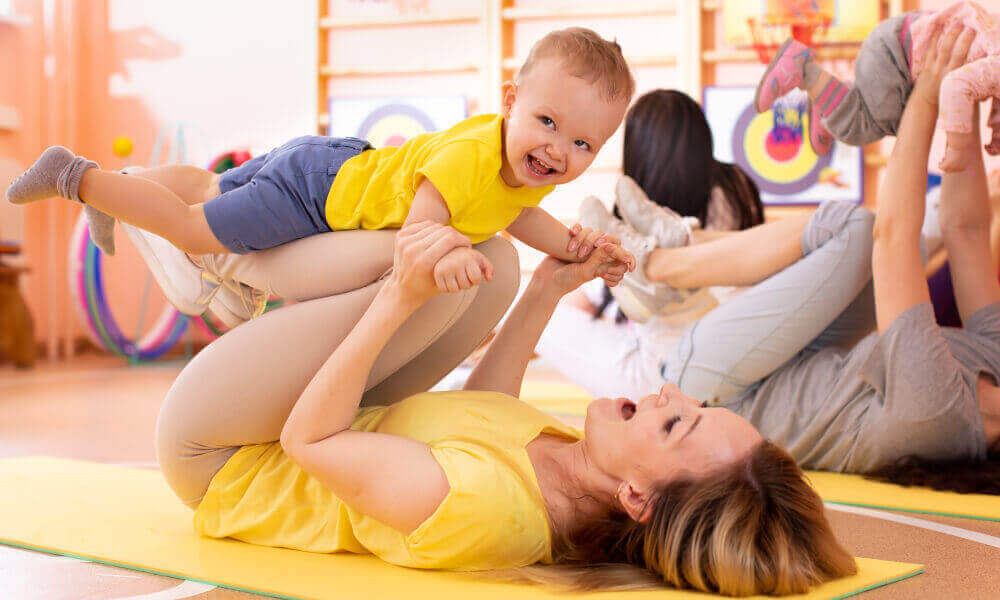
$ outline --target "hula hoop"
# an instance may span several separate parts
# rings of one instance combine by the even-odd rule
[[[116,355],[130,360],[149,361],[156,359],[176,344],[187,327],[189,318],[170,306],[165,308],[150,331],[136,342],[124,335],[113,316],[104,292],[101,253],[91,240],[85,217],[81,214],[75,227],[70,246],[70,288],[76,301],[75,306],[81,319],[87,326],[89,337],[96,343]]]

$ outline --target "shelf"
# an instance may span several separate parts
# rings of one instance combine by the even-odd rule
[[[319,70],[319,76],[324,77],[372,77],[414,75],[423,75],[476,72],[480,71],[478,65],[471,63],[466,64],[429,66],[395,66],[363,67],[332,67],[328,65],[322,65]]]
[[[320,20],[319,26],[321,30],[354,29],[423,25],[474,23],[480,21],[480,15],[476,13],[457,13],[449,15],[394,16],[380,17],[328,17]]]
[[[646,55],[644,56],[626,56],[625,59],[630,66],[676,66],[679,58],[675,55]],[[502,69],[515,70],[521,67],[524,61],[523,59],[507,58],[502,61]]]
[[[759,62],[759,57],[756,51],[751,49],[724,49],[720,50],[707,50],[702,52],[702,60],[707,63],[742,62]],[[820,47],[815,50],[818,60],[850,60],[856,58],[859,50],[859,46],[843,46],[841,47]]]
[[[673,6],[658,8],[654,8],[638,6],[610,7],[576,8],[568,6],[563,8],[534,9],[528,8],[507,8],[502,10],[502,18],[509,21],[518,20],[532,20],[578,18],[599,17],[609,18],[647,16],[668,16],[676,14],[677,10]]]

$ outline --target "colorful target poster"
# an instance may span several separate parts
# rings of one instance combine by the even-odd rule
[[[830,199],[859,203],[863,202],[863,149],[835,142],[828,155],[816,156],[808,140],[809,121],[807,96],[798,90],[778,100],[769,112],[758,113],[753,109],[754,87],[720,87],[705,87],[704,96],[704,110],[713,135],[716,160],[738,164],[758,185],[763,203],[767,205],[791,205],[814,204]]]
[[[398,97],[331,98],[329,108],[330,119],[329,135],[339,137],[356,137],[366,139],[375,147],[398,146],[411,137],[427,132],[440,131],[450,127],[467,117],[467,102],[465,96],[402,96]]]

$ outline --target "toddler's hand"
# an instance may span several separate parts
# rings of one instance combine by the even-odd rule
[[[635,266],[635,259],[632,254],[620,246],[620,240],[615,236],[593,229],[584,227],[577,223],[570,228],[571,238],[567,247],[567,252],[577,252],[577,262],[582,262],[597,248],[606,243],[613,244],[616,248],[613,258],[627,264],[632,271]]]
[[[493,278],[493,266],[483,254],[471,248],[461,247],[453,250],[438,261],[434,268],[433,274],[436,285],[442,291],[453,292],[468,289],[479,284],[484,277],[488,282]]]

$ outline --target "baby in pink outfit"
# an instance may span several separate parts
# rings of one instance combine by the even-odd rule
[[[940,165],[943,171],[959,170],[963,165],[958,164],[956,147],[966,142],[960,136],[973,136],[973,115],[975,106],[980,102],[992,97],[993,101],[989,122],[993,135],[986,149],[991,155],[1000,155],[1000,16],[989,13],[978,4],[971,2],[961,2],[942,11],[923,16],[912,23],[913,41],[913,59],[911,67],[913,73],[919,72],[930,41],[935,30],[957,23],[975,31],[976,37],[970,49],[966,64],[948,74],[942,83],[940,94],[940,119],[947,136],[947,149]]]
[[[1000,154],[1000,16],[988,12],[976,2],[959,2],[939,12],[911,12],[883,21],[866,37],[855,62],[855,85],[843,83],[815,62],[812,50],[790,38],[780,49],[758,85],[755,107],[763,113],[777,98],[796,88],[804,89],[810,97],[809,130],[812,147],[819,154],[828,153],[834,139],[855,146],[871,143],[888,135],[895,135],[915,79],[935,34],[954,26],[963,26],[975,34],[965,65],[948,74],[941,87],[940,106],[941,121],[947,135],[947,149],[939,167],[946,172],[961,169],[956,148],[975,138],[972,124],[975,106],[981,101],[994,98],[989,120],[993,135],[985,150],[994,155]]]

